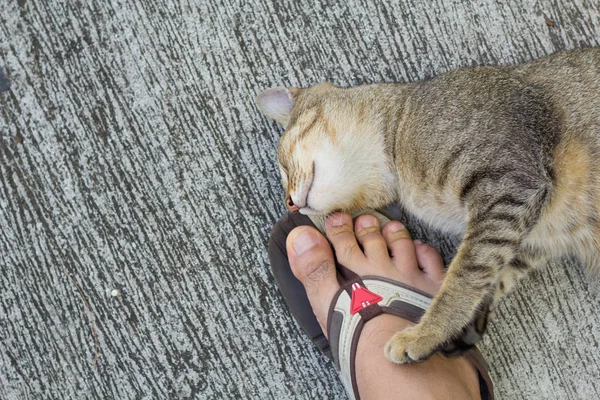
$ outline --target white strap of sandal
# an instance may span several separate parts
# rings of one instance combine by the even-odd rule
[[[330,312],[328,323],[329,338],[332,348],[335,363],[340,370],[342,380],[351,399],[359,400],[356,384],[356,378],[354,374],[354,359],[360,331],[365,321],[360,312],[352,313],[352,309],[357,312],[357,307],[366,309],[374,305],[368,301],[362,303],[353,302],[351,297],[346,290],[341,289]],[[413,321],[418,320],[431,303],[431,296],[401,283],[378,277],[363,277],[363,287],[369,290],[367,296],[378,295],[382,299],[376,303],[381,308],[383,313],[399,314]],[[356,290],[362,291],[360,283],[354,283],[352,287],[354,297]]]

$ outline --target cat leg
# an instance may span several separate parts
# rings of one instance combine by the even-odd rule
[[[533,269],[531,265],[520,258],[518,258],[503,268],[502,272],[494,291],[493,301],[490,308],[493,310],[499,301],[503,297],[514,289],[519,281],[529,274],[529,272]]]
[[[473,322],[465,330],[462,336],[458,339],[454,340],[454,346],[448,345],[442,351],[445,355],[452,356],[459,355],[472,347],[481,339],[487,328],[487,324],[494,316],[497,305],[502,298],[513,290],[521,280],[530,274],[533,270],[545,266],[550,260],[548,254],[521,249],[518,258],[502,268],[499,279],[495,286],[493,297],[489,303],[482,304]],[[452,351],[452,347],[457,348],[463,348],[460,352]]]
[[[385,354],[392,362],[407,363],[425,360],[434,353],[451,344],[453,340],[473,332],[477,334],[468,338],[469,345],[477,341],[487,326],[487,313],[506,290],[510,290],[524,273],[513,267],[507,267],[519,256],[522,242],[537,221],[540,211],[547,200],[550,192],[548,186],[541,184],[528,189],[520,188],[519,192],[506,191],[498,197],[490,196],[489,186],[480,191],[484,200],[472,199],[472,206],[466,232],[456,257],[449,266],[445,280],[440,291],[419,323],[411,328],[395,334],[386,345]],[[475,329],[468,329],[472,324]],[[505,188],[511,186],[509,181]]]
[[[533,269],[530,264],[518,258],[502,268],[492,296],[489,296],[480,304],[473,320],[463,331],[460,336],[452,340],[443,347],[440,352],[449,357],[456,357],[470,350],[475,344],[481,340],[487,329],[488,323],[494,316],[496,307],[499,301],[507,294],[514,289],[519,281],[526,276]]]
[[[496,283],[499,279],[501,267],[509,260],[515,257],[515,251],[508,246],[486,245],[477,241],[464,240],[456,257],[450,265],[445,279],[441,289],[419,323],[413,327],[397,333],[390,339],[385,348],[385,355],[392,361],[398,363],[410,363],[424,360],[462,334],[465,328],[469,326],[482,306],[487,307],[492,300]]]
[[[521,246],[518,257],[502,269],[500,277],[496,285],[492,303],[490,307],[492,311],[500,300],[514,289],[520,280],[527,276],[532,270],[542,268],[549,263],[551,258],[548,253],[541,250],[536,250],[530,246]]]

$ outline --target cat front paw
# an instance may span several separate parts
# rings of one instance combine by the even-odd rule
[[[385,355],[390,361],[400,364],[407,364],[424,361],[436,352],[440,348],[444,341],[432,335],[423,332],[415,326],[396,333],[392,337],[387,343],[384,349]]]

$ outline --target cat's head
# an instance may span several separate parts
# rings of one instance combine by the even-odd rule
[[[278,157],[283,186],[286,191],[286,204],[289,209],[308,215],[323,215],[340,210],[350,212],[365,208],[378,208],[393,201],[395,196],[395,181],[391,162],[386,154],[381,117],[369,96],[357,89],[341,89],[326,82],[307,89],[289,88],[277,88],[266,90],[257,96],[257,105],[262,112],[282,124],[286,128],[279,142]]]

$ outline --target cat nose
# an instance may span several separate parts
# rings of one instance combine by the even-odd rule
[[[286,205],[289,210],[293,213],[298,212],[299,208],[298,206],[294,204],[293,200],[291,199],[291,195],[288,195],[286,198]]]

